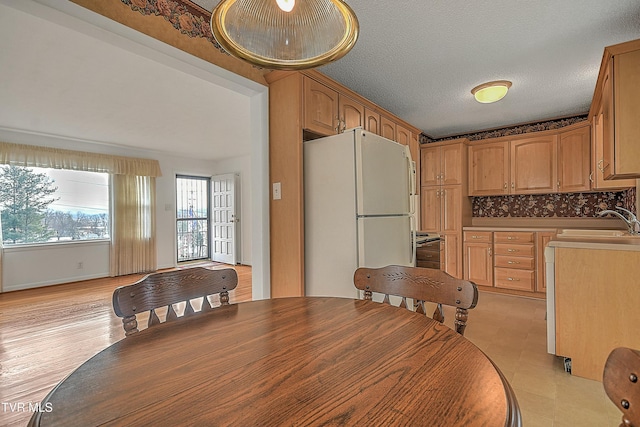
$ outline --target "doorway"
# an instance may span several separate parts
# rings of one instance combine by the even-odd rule
[[[239,232],[237,225],[240,219],[237,214],[237,191],[239,178],[237,174],[224,174],[211,177],[212,201],[212,260],[233,265],[237,264],[238,258],[239,240],[238,236]]]
[[[182,262],[209,259],[210,255],[209,233],[210,213],[210,204],[209,200],[210,188],[210,179],[206,177],[176,175],[176,227],[177,249],[177,262]]]

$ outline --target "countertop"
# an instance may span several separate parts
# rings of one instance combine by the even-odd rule
[[[504,231],[511,232],[509,231],[518,232],[556,232],[557,230],[556,228],[540,227],[503,227],[481,226],[469,226],[467,227],[463,227],[463,231]]]
[[[637,241],[631,243],[623,238],[617,239],[621,241],[616,243],[615,239],[601,239],[595,238],[591,239],[587,238],[562,238],[548,242],[549,247],[584,249],[603,250],[632,251],[640,251],[640,238],[636,237]]]

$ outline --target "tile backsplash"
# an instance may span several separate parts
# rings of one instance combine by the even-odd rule
[[[618,205],[635,213],[636,199],[636,188],[631,188],[627,190],[615,192],[577,193],[530,195],[515,195],[472,197],[472,205],[473,217],[480,218],[494,217],[499,218],[511,217],[566,218],[595,218],[600,210],[613,209]]]

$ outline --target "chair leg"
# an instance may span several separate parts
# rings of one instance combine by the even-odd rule
[[[464,335],[464,332],[466,327],[466,323],[468,319],[468,309],[456,308],[455,323],[455,330],[462,335]]]

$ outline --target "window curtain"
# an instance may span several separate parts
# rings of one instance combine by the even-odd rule
[[[144,272],[149,272],[157,270],[156,241],[156,198],[155,177],[123,175],[111,175],[112,209],[112,228],[110,258],[110,276],[116,276]]]
[[[122,175],[148,176],[155,177],[161,176],[161,171],[157,160],[127,157],[46,147],[0,142],[0,164],[9,164],[19,166],[77,170],[108,173]]]
[[[114,276],[153,271],[157,270],[155,211],[156,207],[155,178],[161,175],[159,161],[150,159],[135,158],[46,147],[0,142],[0,164],[7,164],[19,166],[77,170],[110,173],[111,186],[111,224],[110,275]],[[2,287],[2,242],[0,229],[0,291]]]

